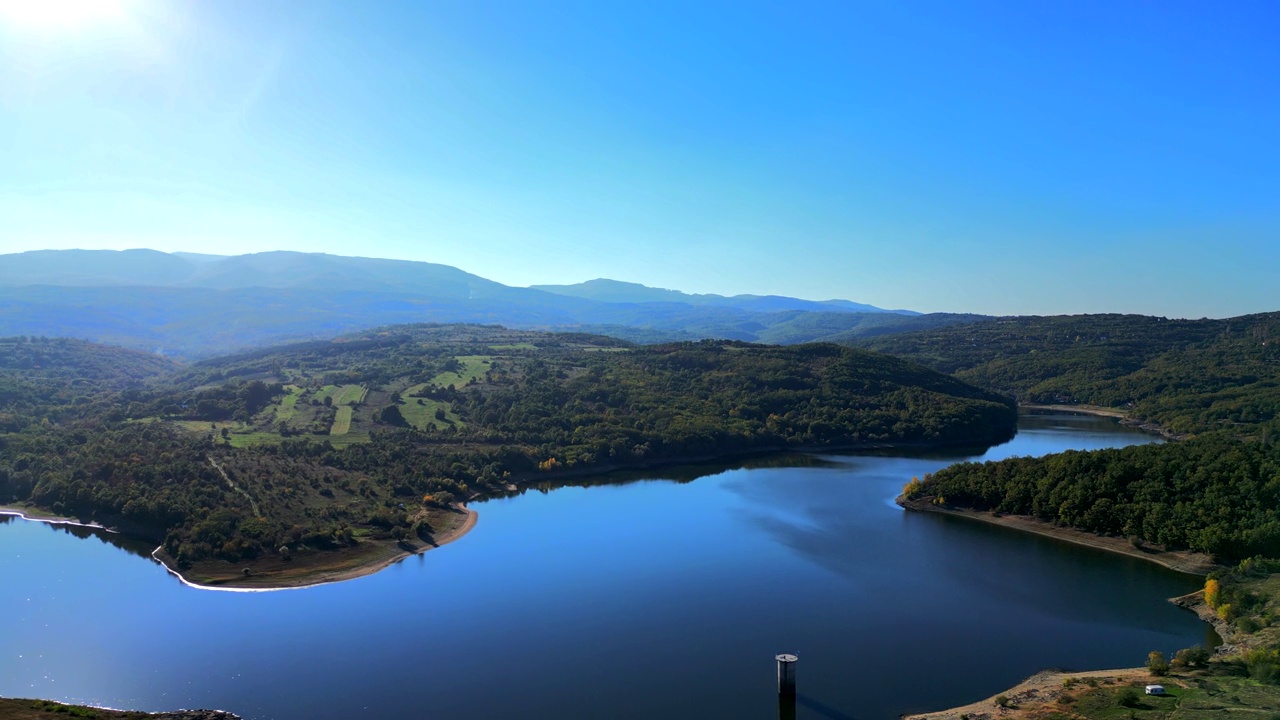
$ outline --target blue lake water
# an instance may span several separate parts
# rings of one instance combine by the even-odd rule
[[[798,653],[798,718],[892,719],[904,712],[943,708],[987,697],[1048,666],[1081,669],[1140,665],[1150,650],[1172,651],[1209,640],[1208,627],[1165,600],[1198,588],[1201,581],[1141,561],[957,518],[904,512],[891,502],[905,481],[960,460],[1120,446],[1157,440],[1104,418],[1053,414],[1023,416],[1018,437],[989,451],[800,456],[749,461],[746,467],[685,467],[598,478],[611,484],[529,489],[519,496],[479,503],[479,526],[462,540],[356,581],[268,594],[192,590],[119,539],[13,519],[0,525],[0,693],[150,710],[202,707],[229,709],[248,719],[443,718],[778,718],[773,655]]]

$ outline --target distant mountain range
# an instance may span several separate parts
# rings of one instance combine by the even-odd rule
[[[449,266],[429,263],[292,252],[268,252],[234,257],[140,250],[119,251],[55,250],[0,255],[0,335],[39,335],[76,337],[193,358],[280,342],[328,337],[378,325],[419,322],[499,324],[515,328],[594,332],[641,342],[718,338],[785,344],[816,340],[851,341],[863,337],[970,322],[984,316],[941,314],[924,315],[904,310],[888,310],[845,300],[812,301],[778,296],[697,295],[604,279],[568,286],[510,287]]]
[[[818,312],[892,313],[906,315],[921,315],[917,312],[906,310],[886,310],[875,306],[844,300],[811,301],[781,296],[738,295],[729,297],[713,294],[689,294],[674,290],[654,288],[639,284],[606,279],[597,279],[573,285],[534,285],[530,288],[557,294],[612,303],[678,303],[699,306],[730,307],[755,312],[777,312],[793,310]]]

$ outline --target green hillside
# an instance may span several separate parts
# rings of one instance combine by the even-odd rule
[[[907,496],[931,498],[943,504],[1037,517],[1055,523],[1168,548],[1202,551],[1231,562],[1256,554],[1280,556],[1280,451],[1273,441],[1280,428],[1280,312],[1221,320],[1184,320],[1116,315],[1008,318],[877,339],[861,344],[910,358],[1024,402],[1097,405],[1123,409],[1132,417],[1187,437],[1175,443],[952,466],[911,485]]]
[[[1181,320],[1129,315],[1096,315],[1006,318],[856,341],[855,345],[909,359],[1026,403],[1088,404],[1126,409],[1132,417],[1155,422],[1172,432],[1189,433],[1274,420],[1280,410],[1280,312],[1218,320]]]
[[[455,501],[547,473],[653,463],[758,450],[898,443],[933,445],[996,442],[1011,435],[1017,418],[1012,402],[900,359],[833,345],[774,347],[711,341],[642,347],[599,336],[512,331],[494,326],[396,326],[326,342],[308,343],[215,359],[182,368],[150,358],[158,372],[142,385],[126,372],[115,385],[90,386],[78,397],[79,379],[54,375],[31,379],[39,389],[0,437],[0,498],[115,525],[155,539],[182,565],[218,562],[253,563],[381,543],[430,542]],[[79,343],[86,357],[123,352]],[[30,377],[23,368],[5,366],[0,378]],[[131,368],[148,356],[119,354]]]

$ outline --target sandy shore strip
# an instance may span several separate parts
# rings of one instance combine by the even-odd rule
[[[1028,404],[1019,404],[1019,409],[1036,410],[1044,410],[1085,414],[1120,419],[1126,419],[1129,413],[1120,409],[1101,406],[1087,405],[1043,404]]]
[[[1142,681],[1150,681],[1151,675],[1145,667],[1078,672],[1044,671],[1036,674],[1019,684],[994,696],[965,706],[932,712],[902,716],[904,720],[959,720],[963,717],[969,720],[991,720],[998,718],[1012,720],[1037,716],[1040,709],[1056,701],[1059,696],[1072,692],[1067,683],[1095,683],[1099,686],[1127,685]],[[996,700],[1001,697],[1007,698],[1009,707],[1002,707]],[[1165,677],[1160,680],[1168,685],[1170,678]]]
[[[11,516],[34,522],[39,522],[56,525],[65,525],[91,528],[111,532],[116,531],[96,523],[86,523],[70,517],[60,516],[44,510],[34,508],[0,505],[0,516]]]
[[[304,560],[287,563],[275,560],[267,572],[257,572],[246,576],[240,567],[225,570],[213,577],[195,581],[178,569],[176,561],[158,546],[150,556],[187,586],[199,589],[239,592],[260,592],[297,589],[355,579],[375,573],[407,558],[456,541],[474,528],[478,520],[478,513],[459,502],[455,507],[463,516],[459,522],[440,534],[433,543],[415,543],[412,550],[400,543],[366,543],[354,552],[330,551],[313,556],[317,563],[310,565]],[[8,505],[0,507],[0,516],[10,516],[33,522],[84,527],[111,533],[119,533],[116,529],[96,523],[88,523],[59,515],[43,509]]]
[[[930,497],[907,500],[900,496],[897,500],[898,504],[907,509],[951,515],[1002,526],[1125,555],[1155,563],[1179,572],[1202,576],[1219,567],[1209,555],[1187,551],[1168,551],[1147,546],[1136,547],[1124,538],[1101,536],[1072,528],[1059,526],[1036,518],[1014,515],[999,515],[989,512],[935,505]]]
[[[353,553],[327,551],[313,557],[323,565],[312,565],[296,560],[288,562],[275,561],[268,570],[255,572],[246,576],[236,569],[198,582],[187,576],[195,573],[188,569],[185,576],[176,566],[176,561],[158,546],[151,556],[185,585],[198,589],[232,592],[266,592],[301,589],[351,580],[371,575],[405,559],[456,541],[473,529],[478,521],[478,513],[459,502],[455,507],[464,515],[460,523],[444,532],[432,543],[417,544],[411,551],[405,543],[370,543]]]

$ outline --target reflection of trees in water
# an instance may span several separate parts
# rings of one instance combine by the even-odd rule
[[[96,528],[77,525],[51,524],[47,526],[56,532],[64,532],[80,539],[95,537],[105,544],[109,544],[132,554],[149,558],[155,547],[154,544],[124,536],[118,533],[112,533]]]
[[[701,478],[741,469],[812,467],[837,467],[838,463],[823,457],[801,453],[781,453],[775,454],[727,459],[657,468],[619,470],[593,475],[528,482],[520,485],[513,491],[505,493],[492,493],[491,497],[515,497],[531,490],[546,493],[558,488],[573,487],[616,486],[653,481],[685,484]]]

